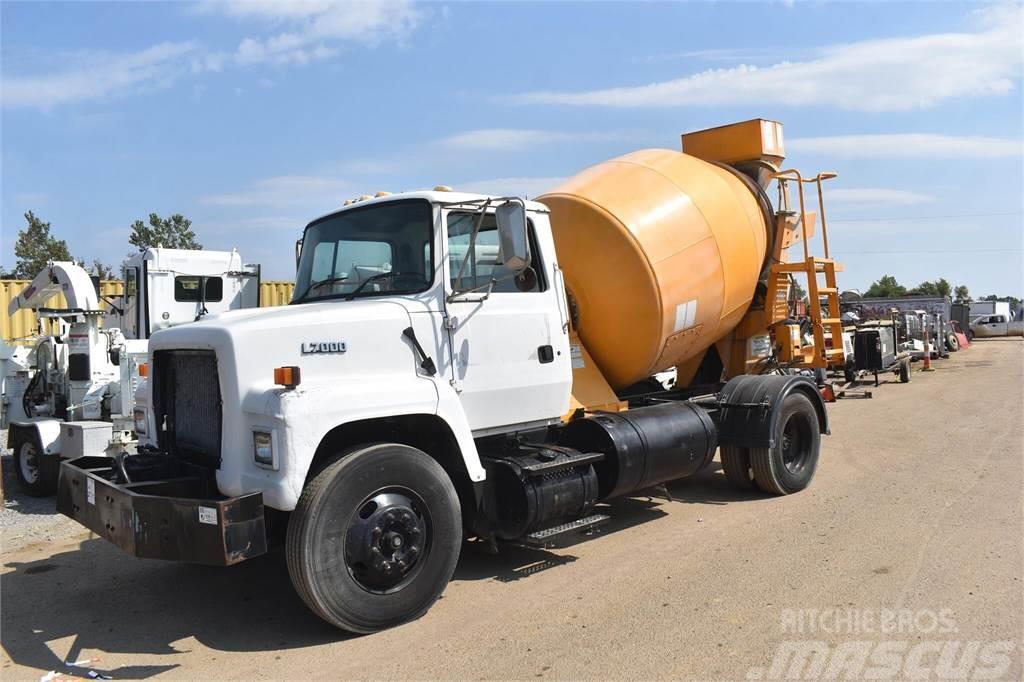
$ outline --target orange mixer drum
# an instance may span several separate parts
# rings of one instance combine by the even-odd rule
[[[578,335],[611,386],[617,390],[692,358],[730,332],[747,311],[765,260],[769,230],[753,189],[730,170],[679,152],[656,149],[639,151],[590,167],[537,199],[550,208],[552,228],[559,260],[573,304]]]

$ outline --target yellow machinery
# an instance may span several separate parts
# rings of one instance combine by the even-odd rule
[[[677,386],[687,386],[701,374],[716,373],[712,381],[765,370],[773,357],[780,365],[803,367],[843,366],[834,264],[829,258],[821,184],[836,174],[825,172],[805,181],[796,170],[779,170],[784,156],[781,123],[759,119],[683,135],[683,152],[660,149],[638,151],[588,168],[537,199],[550,207],[553,232],[570,299],[575,330],[598,369],[576,372],[575,405],[606,407],[614,401],[612,390],[621,390],[660,371],[677,367]],[[788,324],[791,276],[806,276],[813,341],[808,343]],[[817,187],[826,257],[817,259],[808,252],[816,214],[805,209],[803,184]],[[799,188],[799,212],[790,208],[789,183]],[[788,249],[803,242],[803,260],[788,261]],[[773,207],[766,191],[773,179],[778,185],[777,209]],[[836,350],[826,350],[825,329],[832,330]],[[824,317],[819,296],[827,297],[830,317]],[[714,345],[718,359],[711,363],[706,355]]]

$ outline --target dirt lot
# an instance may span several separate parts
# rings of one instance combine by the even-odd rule
[[[719,471],[669,487],[675,500],[638,497],[612,503],[613,524],[596,538],[552,551],[508,549],[493,557],[474,546],[465,547],[454,581],[436,606],[421,620],[375,636],[347,638],[306,611],[291,589],[280,551],[226,570],[137,560],[53,517],[3,526],[2,679],[36,679],[51,669],[84,676],[89,668],[62,668],[63,660],[100,659],[89,667],[117,678],[156,676],[169,679],[334,678],[590,678],[768,679],[789,677],[865,678],[874,670],[876,677],[952,677],[989,673],[1008,680],[1022,680],[1024,447],[1024,346],[1019,339],[985,340],[937,364],[938,372],[915,373],[911,385],[883,384],[871,400],[846,400],[830,408],[833,435],[825,440],[818,476],[809,491],[785,499],[735,493]],[[823,667],[792,667],[788,656],[794,643],[823,651]]]

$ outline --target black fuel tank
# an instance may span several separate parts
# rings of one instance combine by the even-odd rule
[[[581,453],[569,448],[550,445],[540,446],[521,445],[519,449],[499,456],[483,456],[482,462],[487,472],[487,484],[488,494],[485,498],[485,510],[494,536],[503,539],[515,539],[552,526],[586,516],[592,509],[597,498],[598,484],[592,464],[604,457],[599,453]]]
[[[584,452],[603,452],[604,460],[593,463],[598,480],[600,500],[619,496],[662,483],[692,475],[710,464],[717,447],[717,430],[709,413],[700,407],[686,402],[674,402],[617,412],[597,413],[573,421],[565,426],[559,438],[560,443]]]

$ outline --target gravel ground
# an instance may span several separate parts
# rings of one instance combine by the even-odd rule
[[[7,447],[7,432],[3,429],[0,433],[0,464],[3,474],[4,505],[0,513],[0,540],[6,550],[31,542],[65,536],[81,528],[55,511],[55,497],[33,498],[20,492],[16,478],[12,453]]]
[[[97,671],[118,679],[219,680],[288,679],[483,679],[568,680],[971,679],[1022,680],[1024,485],[1022,477],[1024,346],[1020,339],[992,339],[953,355],[904,385],[888,377],[869,400],[845,400],[829,407],[832,435],[823,440],[821,465],[809,490],[783,498],[734,490],[718,469],[669,486],[673,500],[641,494],[609,501],[610,522],[598,535],[551,550],[505,547],[494,557],[473,543],[465,546],[454,578],[439,602],[420,620],[375,635],[351,638],[327,626],[307,609],[291,587],[284,553],[279,550],[226,569],[133,558],[103,540],[80,533],[8,551],[0,568],[0,679],[34,680],[52,669],[81,678],[88,669],[63,667],[63,661],[94,660]],[[812,675],[810,654],[794,654],[793,644],[814,645],[831,668]],[[1001,664],[975,656],[980,646],[1007,651]],[[953,629],[936,626],[946,617]]]

